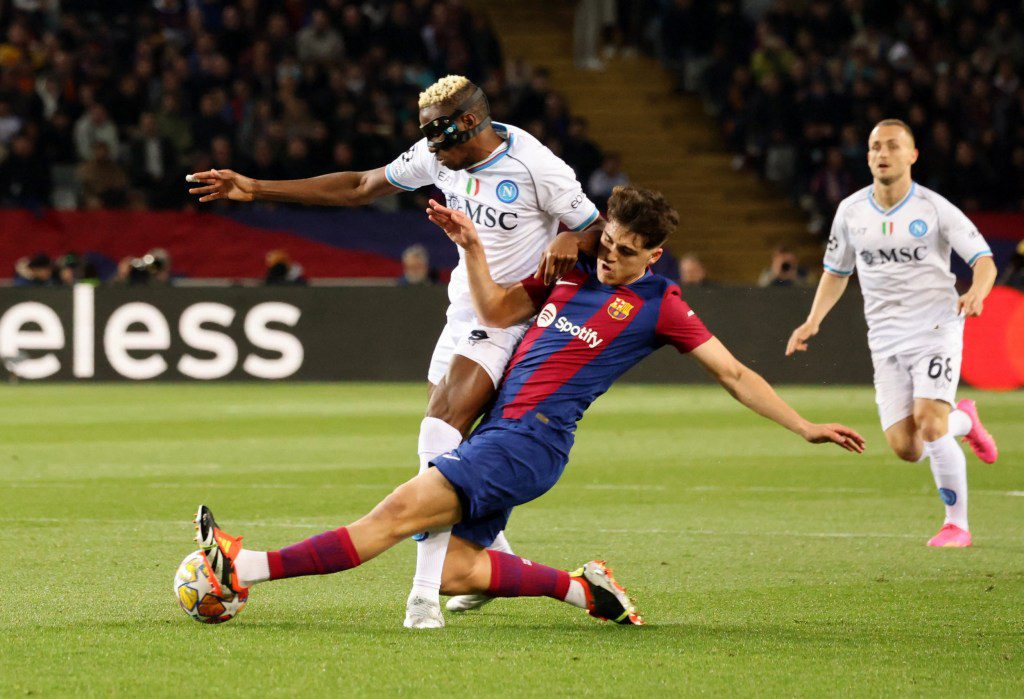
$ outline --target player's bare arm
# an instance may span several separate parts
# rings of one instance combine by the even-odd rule
[[[582,231],[564,231],[556,236],[541,258],[535,278],[542,280],[546,284],[551,284],[569,272],[575,267],[580,252],[595,258],[597,254],[598,242],[607,222],[603,217],[599,217],[592,224]]]
[[[482,323],[495,327],[508,327],[530,318],[536,312],[532,301],[521,283],[506,288],[497,284],[491,277],[484,250],[472,220],[460,211],[450,209],[431,199],[427,210],[428,218],[445,231],[449,238],[464,250],[470,289],[475,310]]]
[[[190,194],[200,195],[200,203],[224,199],[247,202],[257,200],[327,206],[360,206],[368,204],[381,197],[400,191],[397,187],[389,183],[385,175],[385,167],[358,172],[351,171],[337,172],[304,179],[275,181],[253,179],[228,169],[214,169],[188,175],[185,180],[204,185],[188,189]]]
[[[973,277],[971,287],[958,300],[957,312],[967,317],[976,317],[981,315],[984,301],[993,288],[997,274],[997,269],[991,256],[985,256],[978,259],[972,267]]]
[[[863,453],[865,444],[864,439],[854,430],[838,423],[820,424],[811,423],[800,415],[781,398],[764,378],[738,361],[717,338],[713,337],[691,352],[692,357],[707,371],[738,401],[758,414],[775,422],[812,443],[834,443],[851,452]]]
[[[848,284],[849,277],[836,275],[826,271],[821,278],[807,320],[793,331],[788,341],[785,354],[789,357],[798,351],[806,351],[808,347],[808,340],[819,332],[821,323],[843,294]]]

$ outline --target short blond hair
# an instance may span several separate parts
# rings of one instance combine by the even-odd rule
[[[873,127],[872,131],[882,126],[893,126],[901,128],[907,133],[911,140],[913,145],[917,143],[913,132],[910,126],[902,120],[894,118],[888,118],[880,121]]]
[[[457,96],[465,97],[470,88],[474,87],[473,83],[466,77],[459,75],[448,75],[441,78],[420,93],[418,104],[419,110],[436,105],[454,102]]]

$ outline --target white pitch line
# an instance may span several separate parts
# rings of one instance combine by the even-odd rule
[[[742,492],[765,493],[817,493],[840,494],[863,494],[880,492],[876,489],[864,488],[830,487],[776,486],[696,486],[684,487],[678,489],[693,492]]]
[[[146,525],[167,526],[178,526],[185,527],[189,520],[177,519],[160,520],[148,519],[114,519],[92,518],[67,518],[36,517],[32,518],[0,518],[0,522],[11,523],[42,524],[62,524],[66,525],[86,523],[91,524]],[[260,521],[233,520],[232,525],[243,527],[250,527],[269,526],[285,528],[296,528],[323,529],[333,525],[324,523],[311,523],[269,519]]]
[[[594,532],[610,534],[642,535],[647,534],[664,534],[678,536],[683,536],[758,537],[825,538],[849,539],[868,538],[891,539],[920,539],[924,535],[875,532],[809,532],[787,531],[723,531],[704,529],[624,529],[608,528],[590,529],[562,527],[550,527],[551,531],[578,532]],[[1009,541],[1014,539],[987,537],[987,540]]]
[[[639,491],[713,493],[730,493],[857,494],[873,494],[884,492],[889,496],[917,496],[926,493],[925,489],[906,491],[896,491],[867,488],[779,486],[723,486],[711,485],[675,486],[659,484],[615,483],[565,484],[558,486],[563,489],[579,488],[596,491]],[[314,485],[290,483],[203,483],[201,488],[219,488],[265,490],[330,489],[348,489],[375,490],[395,487],[398,481],[383,483],[322,483]],[[0,481],[0,488],[77,488],[94,487],[94,483],[87,481],[66,481],[27,480],[23,481]],[[1010,497],[1024,497],[1024,490],[971,489],[971,495],[992,495]],[[147,488],[182,488],[197,489],[196,483],[153,482],[140,485]]]
[[[661,534],[684,537],[691,536],[755,538],[776,537],[826,539],[903,539],[916,540],[926,536],[922,534],[907,534],[883,532],[826,532],[778,531],[726,531],[710,529],[604,528],[547,527],[546,531],[574,533],[584,532],[589,533],[639,535]],[[99,524],[173,526],[185,527],[187,521],[178,520],[77,518],[72,519],[45,517],[29,518],[0,518],[0,522],[16,524],[61,524],[66,525],[86,523]],[[318,523],[269,519],[265,520],[232,520],[232,526],[243,527],[269,527],[320,530],[334,526],[336,521]],[[984,541],[999,542],[1019,542],[1020,538],[986,536]]]

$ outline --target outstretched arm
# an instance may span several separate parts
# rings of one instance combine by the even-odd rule
[[[849,281],[849,277],[835,275],[826,271],[821,278],[807,320],[793,331],[786,347],[786,356],[790,356],[799,351],[807,351],[807,341],[819,332],[821,322],[843,294]]]
[[[199,201],[204,202],[225,199],[240,201],[250,201],[259,200],[329,206],[363,206],[381,197],[399,191],[385,176],[385,167],[373,170],[358,172],[337,172],[304,179],[276,181],[253,179],[227,169],[214,169],[189,175],[185,180],[203,185],[189,189],[190,194],[201,195]]]
[[[764,378],[738,361],[717,338],[713,337],[692,351],[691,355],[738,401],[755,412],[775,422],[812,443],[834,443],[850,451],[860,453],[864,451],[864,440],[856,431],[839,424],[816,424],[808,421],[782,400]]]
[[[506,288],[497,284],[491,277],[483,246],[480,242],[473,222],[462,212],[450,209],[431,199],[427,210],[428,218],[445,231],[449,238],[463,249],[467,268],[469,284],[474,307],[480,320],[487,325],[502,328],[510,326],[530,318],[535,312],[534,303],[521,282]]]

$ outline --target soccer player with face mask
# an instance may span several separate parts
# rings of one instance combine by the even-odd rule
[[[201,185],[188,190],[203,202],[217,200],[294,202],[312,205],[362,206],[386,195],[433,185],[442,191],[449,207],[463,213],[474,222],[495,280],[508,286],[535,271],[541,281],[550,282],[573,268],[580,248],[591,253],[604,222],[594,204],[586,197],[572,169],[529,133],[514,126],[492,122],[485,93],[463,76],[446,76],[427,88],[419,97],[419,120],[424,137],[387,166],[364,172],[338,172],[307,179],[284,181],[255,180],[229,170],[210,170],[188,176]],[[474,311],[469,292],[465,259],[460,249],[460,261],[450,278],[448,317],[431,358],[428,373],[428,407],[420,428],[418,450],[421,472],[435,456],[456,448],[492,398],[513,351],[527,329],[524,318],[508,326],[484,323]],[[411,628],[432,628],[443,625],[438,593],[449,532],[445,528],[417,533],[417,564],[404,625]],[[460,612],[490,601],[478,596],[449,600],[448,608]],[[498,550],[511,552],[503,533],[492,544]],[[569,230],[558,235],[560,223]]]
[[[659,193],[632,187],[617,187],[608,203],[609,222],[602,234],[596,259],[584,256],[571,272],[550,285],[532,277],[511,285],[497,284],[490,270],[488,253],[471,219],[463,212],[431,201],[429,215],[463,251],[467,285],[477,316],[490,327],[513,326],[535,316],[507,369],[493,406],[468,439],[455,449],[431,459],[430,467],[399,487],[368,514],[348,526],[328,531],[275,552],[242,549],[241,540],[219,529],[210,510],[202,505],[196,517],[197,538],[208,560],[212,584],[237,591],[271,580],[344,571],[364,563],[416,532],[454,527],[443,570],[444,593],[489,597],[549,597],[586,610],[595,617],[627,625],[643,623],[635,607],[604,561],[590,561],[571,573],[487,548],[506,525],[513,508],[539,497],[554,486],[566,467],[578,422],[589,405],[623,373],[661,346],[670,345],[691,356],[742,404],[813,443],[833,443],[858,454],[865,448],[862,437],[843,425],[810,423],[784,402],[764,379],[737,360],[707,329],[681,297],[679,286],[649,268],[661,256],[666,239],[678,222],[678,216]]]
[[[839,203],[824,256],[824,272],[806,322],[793,331],[786,349],[787,356],[808,349],[808,340],[819,332],[821,323],[842,294],[856,269],[864,299],[879,414],[888,445],[899,458],[912,463],[928,459],[946,514],[941,530],[927,542],[930,547],[967,547],[973,543],[968,524],[966,457],[955,439],[963,437],[981,461],[992,464],[997,458],[997,445],[980,420],[974,400],[956,400],[962,353],[964,318],[979,316],[997,275],[988,244],[970,220],[944,197],[912,181],[911,168],[919,156],[911,129],[901,120],[885,119],[870,132],[867,158],[874,182]],[[953,250],[973,269],[973,282],[964,295],[957,294],[949,263]]]

